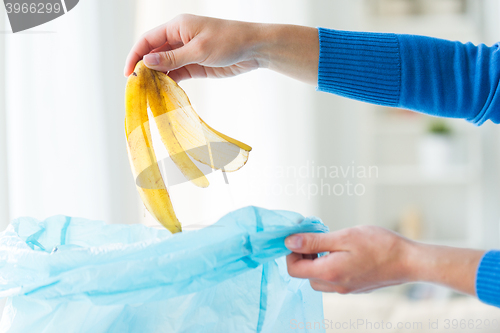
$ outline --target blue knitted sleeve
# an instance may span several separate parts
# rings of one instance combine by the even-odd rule
[[[482,44],[478,46],[422,36],[340,31],[319,28],[320,52],[318,75],[318,90],[332,93],[366,102],[409,109],[436,116],[462,118],[479,125],[489,119],[496,123],[500,123],[500,55],[499,44],[489,47]]]
[[[499,307],[500,307],[500,251],[493,250],[486,253],[482,259],[477,272],[476,281],[476,290],[478,298],[485,303]]]

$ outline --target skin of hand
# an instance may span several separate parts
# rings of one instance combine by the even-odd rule
[[[294,251],[287,258],[288,271],[291,276],[310,280],[311,287],[317,291],[343,293],[363,293],[388,286],[411,282],[428,282],[438,284],[452,288],[460,292],[476,296],[475,283],[476,272],[484,251],[429,245],[412,241],[384,228],[369,226],[361,226],[324,234],[298,234],[287,237],[285,244],[289,250]],[[318,257],[314,254],[329,251],[327,255]]]
[[[128,55],[124,71],[125,76],[131,75],[135,65],[142,58],[147,67],[164,72],[169,72],[169,76],[177,82],[191,78],[221,78],[235,76],[259,68],[267,68],[308,83],[316,84],[319,54],[319,39],[317,29],[308,27],[277,24],[267,24],[233,21],[184,14],[144,34],[133,47]]]

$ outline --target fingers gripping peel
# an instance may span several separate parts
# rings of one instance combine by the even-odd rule
[[[127,146],[131,167],[135,178],[138,191],[146,207],[157,220],[173,233],[181,231],[181,226],[175,215],[169,195],[158,166],[151,138],[147,109],[149,105],[162,140],[171,158],[186,178],[198,187],[206,187],[210,184],[202,171],[191,161],[190,157],[216,170],[235,171],[242,167],[247,161],[251,147],[227,136],[211,128],[194,111],[186,94],[177,84],[166,75],[147,68],[141,61],[136,66],[133,74],[129,77],[126,90],[126,110],[125,127],[128,144]]]
[[[140,197],[148,210],[159,222],[173,233],[181,232],[181,226],[175,215],[169,195],[158,166],[152,143],[147,112],[147,99],[146,84],[143,69],[136,67],[136,72],[129,77],[126,89],[126,113],[125,126],[127,141],[127,149],[130,163]]]

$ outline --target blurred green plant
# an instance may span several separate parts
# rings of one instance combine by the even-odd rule
[[[429,122],[428,128],[428,132],[431,134],[440,135],[444,135],[448,136],[452,134],[452,129],[446,121],[441,119],[437,119]]]

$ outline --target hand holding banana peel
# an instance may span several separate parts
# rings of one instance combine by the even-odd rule
[[[175,214],[169,194],[158,165],[152,142],[148,112],[149,107],[159,131],[162,142],[166,147],[170,157],[186,178],[199,187],[206,187],[210,184],[202,171],[195,164],[191,158],[216,170],[220,169],[226,172],[236,171],[247,162],[251,147],[227,136],[213,129],[197,115],[184,91],[170,78],[166,74],[147,68],[140,60],[135,67],[134,72],[129,76],[126,89],[126,108],[125,127],[129,160],[136,183],[137,189],[146,208],[159,222],[173,233],[182,231],[182,227]]]

